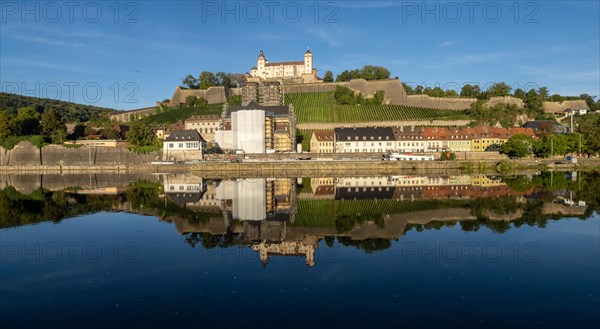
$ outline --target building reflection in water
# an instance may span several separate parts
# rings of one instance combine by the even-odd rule
[[[278,255],[303,257],[309,267],[315,264],[315,254],[322,238],[331,246],[334,239],[346,246],[353,246],[367,252],[385,249],[409,230],[435,229],[458,224],[464,231],[476,231],[482,226],[500,234],[523,224],[544,227],[547,221],[567,216],[586,218],[595,209],[594,188],[600,181],[600,174],[587,174],[583,180],[577,175],[546,173],[533,177],[524,176],[504,177],[480,175],[428,176],[399,175],[393,176],[318,178],[263,178],[224,180],[209,180],[190,174],[166,175],[119,175],[98,173],[93,174],[37,175],[28,174],[0,175],[0,228],[12,227],[46,221],[53,221],[101,211],[138,213],[158,217],[173,224],[191,246],[201,242],[205,248],[247,246],[256,252],[263,263]],[[592,201],[592,208],[586,207],[586,199]]]
[[[345,241],[350,245],[358,245],[399,239],[410,226],[428,225],[432,223],[475,222],[482,216],[502,224],[520,218],[524,213],[520,210],[506,209],[502,211],[485,210],[477,215],[466,204],[436,207],[424,202],[435,200],[472,200],[486,198],[501,198],[523,204],[534,191],[533,187],[518,192],[510,189],[501,181],[500,177],[480,175],[434,176],[418,176],[352,177],[299,179],[281,178],[262,178],[227,180],[207,180],[191,175],[167,175],[163,178],[165,198],[180,206],[196,212],[207,212],[212,214],[208,220],[192,222],[183,218],[170,218],[180,234],[196,234],[207,233],[213,235],[234,234],[240,238],[239,243],[248,245],[257,252],[264,265],[272,255],[303,256],[308,266],[315,265],[315,252],[321,239],[325,237],[336,237]],[[576,215],[584,215],[585,206],[567,210]],[[323,216],[329,216],[335,225],[320,225]],[[375,216],[367,211],[369,206],[377,208]],[[549,214],[558,210],[551,207],[542,211]],[[297,210],[299,201],[305,206]]]
[[[200,212],[211,212],[220,211],[223,215],[219,217],[212,217],[206,222],[193,224],[186,220],[172,219],[180,234],[192,233],[229,234],[239,234],[243,237],[243,241],[250,245],[253,250],[259,253],[260,259],[265,265],[270,255],[305,256],[307,266],[314,266],[314,252],[318,242],[317,238],[297,240],[286,239],[286,224],[293,222],[296,214],[296,179],[286,178],[264,178],[225,180],[215,180],[208,182],[194,175],[164,175],[163,180],[164,197],[178,206]]]

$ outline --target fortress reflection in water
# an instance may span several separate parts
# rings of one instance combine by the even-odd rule
[[[313,266],[320,241],[324,239],[331,246],[333,238],[345,246],[354,246],[368,253],[386,248],[408,231],[459,225],[464,231],[475,231],[484,226],[500,234],[511,228],[523,224],[543,227],[546,220],[569,216],[585,217],[588,206],[573,199],[572,189],[582,190],[576,175],[562,175],[563,188],[546,190],[545,185],[557,186],[552,173],[539,176],[541,183],[532,183],[533,177],[520,176],[515,178],[484,175],[417,176],[413,175],[321,178],[261,178],[226,180],[215,179],[209,180],[190,174],[152,175],[77,174],[55,175],[0,175],[0,211],[7,216],[0,221],[1,227],[19,226],[49,220],[58,221],[62,219],[100,211],[137,213],[157,217],[162,221],[170,222],[191,246],[201,242],[204,248],[226,247],[234,245],[251,248],[265,265],[271,256],[302,256],[308,266]],[[512,190],[506,182],[518,188]]]
[[[235,235],[241,245],[249,245],[258,254],[264,265],[272,255],[305,256],[307,266],[314,266],[315,252],[322,238],[335,237],[360,248],[377,240],[398,240],[411,226],[436,225],[445,225],[441,223],[475,222],[483,215],[490,221],[495,221],[503,225],[524,216],[522,209],[506,209],[500,212],[489,209],[477,214],[464,203],[470,200],[483,200],[492,204],[492,199],[507,198],[519,204],[524,204],[534,191],[534,187],[521,191],[512,191],[499,177],[482,175],[440,176],[409,176],[317,178],[308,179],[270,178],[225,180],[204,180],[192,175],[163,176],[164,198],[182,207],[198,212],[210,212],[215,215],[202,221],[191,221],[185,218],[163,218],[173,223],[181,235],[199,234],[222,235]],[[541,208],[544,214],[560,213],[582,216],[587,207],[568,207],[551,203],[542,203]]]

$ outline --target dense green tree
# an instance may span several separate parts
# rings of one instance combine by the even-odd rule
[[[334,97],[336,101],[337,104],[344,105],[355,105],[356,103],[355,92],[349,88],[341,86],[336,86],[335,92],[334,93]]]
[[[65,122],[61,115],[57,111],[53,110],[49,110],[44,112],[41,117],[41,134],[51,139],[52,143],[59,144],[64,142],[66,138],[67,133]]]
[[[532,113],[538,114],[539,113],[543,113],[543,98],[536,90],[532,89],[525,94],[524,102],[526,108]]]
[[[390,75],[390,71],[387,69],[381,66],[366,65],[362,68],[361,73],[361,77],[366,80],[372,80],[389,79]]]
[[[189,89],[199,89],[200,87],[200,83],[198,79],[193,76],[193,75],[190,74],[183,78],[182,81],[183,86]]]
[[[7,109],[11,114],[16,115],[19,109],[25,107],[33,107],[39,114],[49,110],[55,110],[64,118],[66,122],[84,122],[108,113],[114,111],[111,109],[79,104],[52,99],[40,98],[0,92],[0,109]]]
[[[40,113],[36,111],[34,107],[30,106],[19,109],[17,115],[15,119],[16,127],[18,130],[17,135],[35,135],[39,134],[40,126]]]
[[[153,146],[159,144],[156,135],[152,131],[149,125],[145,123],[141,122],[134,122],[130,125],[129,130],[126,134],[127,142],[132,145],[139,146]]]
[[[548,99],[549,91],[547,87],[543,86],[539,88],[537,92],[543,101]]]
[[[481,93],[480,87],[477,85],[465,84],[461,89],[460,96],[465,97],[479,97]]]
[[[323,78],[323,82],[333,82],[334,80],[332,71],[326,71]]]
[[[456,90],[452,89],[448,89],[447,91],[446,89],[444,96],[447,97],[456,97],[458,96],[458,92],[457,94]]]
[[[227,73],[223,72],[217,72],[215,75],[215,83],[218,87],[219,86],[231,87],[232,83],[230,76]]]
[[[445,95],[445,93],[443,89],[438,86],[436,86],[428,92],[426,92],[426,94],[432,97],[444,97]]]
[[[582,117],[580,121],[578,126],[577,131],[583,135],[583,137],[586,141],[586,145],[585,152],[588,154],[596,154],[600,153],[600,115],[596,114],[589,114]]]
[[[500,146],[500,153],[506,154],[510,157],[514,157],[521,158],[526,157],[532,154],[533,147],[535,142],[532,137],[524,134],[516,134],[518,135],[511,136],[509,140]]]
[[[489,87],[487,91],[486,92],[488,96],[488,97],[503,96],[509,96],[511,91],[512,87],[507,84],[503,82],[498,82],[500,83],[496,83]]]
[[[413,95],[415,94],[415,90],[409,85],[403,82],[402,85],[404,89],[406,94],[409,95]]]
[[[592,111],[596,111],[600,110],[600,99],[596,100],[596,96],[592,96],[588,94],[581,94],[579,98],[585,100],[587,105]]]
[[[336,77],[336,82],[345,81],[349,81],[352,79],[359,79],[372,80],[389,79],[390,75],[389,70],[381,66],[366,65],[361,69],[356,69],[351,71],[345,70]]]
[[[516,98],[522,99],[522,101],[525,97],[525,93],[523,89],[519,88],[518,88],[514,91],[513,96]]]
[[[545,158],[551,156],[552,154],[556,156],[560,155],[561,156],[573,153],[577,153],[579,149],[579,144],[580,138],[579,134],[550,134],[541,138],[534,144],[533,151],[536,156]],[[582,144],[582,149],[587,149],[586,140],[582,136],[581,140]]]
[[[0,110],[0,140],[4,139],[10,136],[14,135],[15,131],[14,123],[15,123],[14,119],[15,119],[14,115],[12,114],[7,110]]]
[[[382,104],[384,100],[385,96],[385,92],[383,90],[380,90],[376,91],[373,97],[367,100],[367,101],[369,104],[378,105]]]
[[[111,121],[107,121],[102,124],[101,133],[102,136],[107,139],[120,139],[121,137],[120,128],[119,123],[115,120],[109,120]]]
[[[185,97],[185,103],[186,107],[195,107],[197,103],[198,97],[192,95]]]
[[[200,75],[199,80],[200,81],[199,88],[202,89],[206,89],[212,86],[216,86],[217,82],[215,74],[211,72],[207,71],[203,71]]]

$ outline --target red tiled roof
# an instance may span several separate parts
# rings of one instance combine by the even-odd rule
[[[536,137],[535,132],[530,128],[510,128],[509,130],[510,136],[513,136],[519,134],[524,134],[532,137]]]
[[[333,141],[334,139],[334,131],[332,130],[317,130],[313,132],[313,133],[318,141]]]
[[[425,135],[426,139],[435,140],[466,140],[471,139],[470,133],[467,128],[457,128],[435,127],[431,128],[430,126],[425,129]]]

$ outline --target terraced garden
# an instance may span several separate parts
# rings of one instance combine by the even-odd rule
[[[469,119],[465,110],[449,110],[430,108],[424,108],[400,105],[337,105],[332,92],[317,92],[313,93],[303,93],[285,94],[285,104],[293,104],[299,124],[300,123],[310,122],[315,123],[329,123],[333,122],[348,123],[357,122],[390,121],[433,120],[454,120]]]

